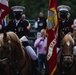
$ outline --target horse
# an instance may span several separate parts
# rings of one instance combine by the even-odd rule
[[[17,35],[13,32],[3,32],[5,33],[1,33],[0,36],[0,75],[37,75],[33,73],[33,69],[34,69],[32,65],[32,61],[30,57],[26,52],[24,49],[24,48]]]
[[[76,31],[75,28],[72,34],[73,38],[75,42],[74,51],[74,58],[75,62],[74,60],[75,64],[75,70],[76,68]]]
[[[69,33],[65,35],[61,42],[61,47],[59,53],[57,55],[57,67],[53,75],[76,75],[76,72],[74,60],[73,50],[74,44],[75,43],[73,38],[72,37],[70,33]]]

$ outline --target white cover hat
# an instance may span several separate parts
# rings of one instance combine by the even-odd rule
[[[26,8],[22,6],[14,6],[10,8],[14,11],[21,11],[21,12]]]
[[[68,6],[66,5],[65,5],[61,5],[57,7],[57,10],[60,11],[68,11],[72,9]]]
[[[20,38],[20,42],[24,42],[29,40],[25,37],[27,36],[23,36]]]

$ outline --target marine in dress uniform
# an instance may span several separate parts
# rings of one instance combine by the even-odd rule
[[[62,39],[64,36],[65,35],[70,32],[73,32],[73,21],[74,20],[70,19],[70,13],[68,12],[72,9],[68,6],[66,5],[61,5],[57,7],[58,10],[59,22],[58,37],[58,47],[60,50],[60,43]]]
[[[7,26],[7,30],[15,32],[18,36],[20,38],[25,35],[25,36],[29,36],[28,33],[29,35],[29,30],[27,28],[29,25],[28,21],[20,19],[21,20],[15,21],[17,20],[11,20],[8,24]]]
[[[7,26],[6,27],[7,32],[8,31],[12,31],[16,33],[18,36],[20,38],[25,35],[26,36],[28,36],[29,32],[28,28],[27,27],[29,26],[29,22],[26,20],[21,19],[22,12],[25,8],[21,6],[13,6],[11,9],[13,10],[15,19],[14,19],[10,21],[9,22]]]
[[[8,24],[5,28],[6,31],[12,31],[16,33],[23,45],[26,51],[31,57],[34,61],[35,60],[37,59],[37,56],[35,52],[30,45],[29,46],[28,40],[26,36],[30,36],[28,35],[30,30],[28,29],[29,23],[25,18],[25,20],[21,18],[22,13],[25,8],[26,7],[20,6],[14,6],[10,8],[13,10],[13,11],[15,19],[11,20],[10,20]]]
[[[38,57],[33,49],[30,45],[26,36],[30,36],[28,35],[30,30],[29,29],[29,23],[26,19],[22,19],[21,17],[22,13],[25,8],[26,7],[20,6],[14,6],[10,8],[13,10],[13,11],[15,19],[14,19],[10,21],[9,22],[7,26],[5,28],[6,31],[12,31],[16,33],[20,40],[20,43],[21,41],[23,45],[25,50],[30,56],[32,58],[33,62],[35,65],[31,64],[33,65],[33,68],[35,75],[38,75],[35,73],[37,73],[36,69],[37,65],[36,67],[37,63],[37,59]]]

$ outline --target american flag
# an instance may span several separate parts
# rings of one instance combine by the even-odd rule
[[[2,24],[2,19],[8,14],[9,10],[8,4],[8,0],[0,0],[0,27]]]

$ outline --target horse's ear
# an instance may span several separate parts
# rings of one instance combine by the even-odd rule
[[[3,35],[3,39],[5,43],[7,36],[7,34],[4,30]]]
[[[69,33],[73,39],[74,36],[74,33],[69,32]]]

